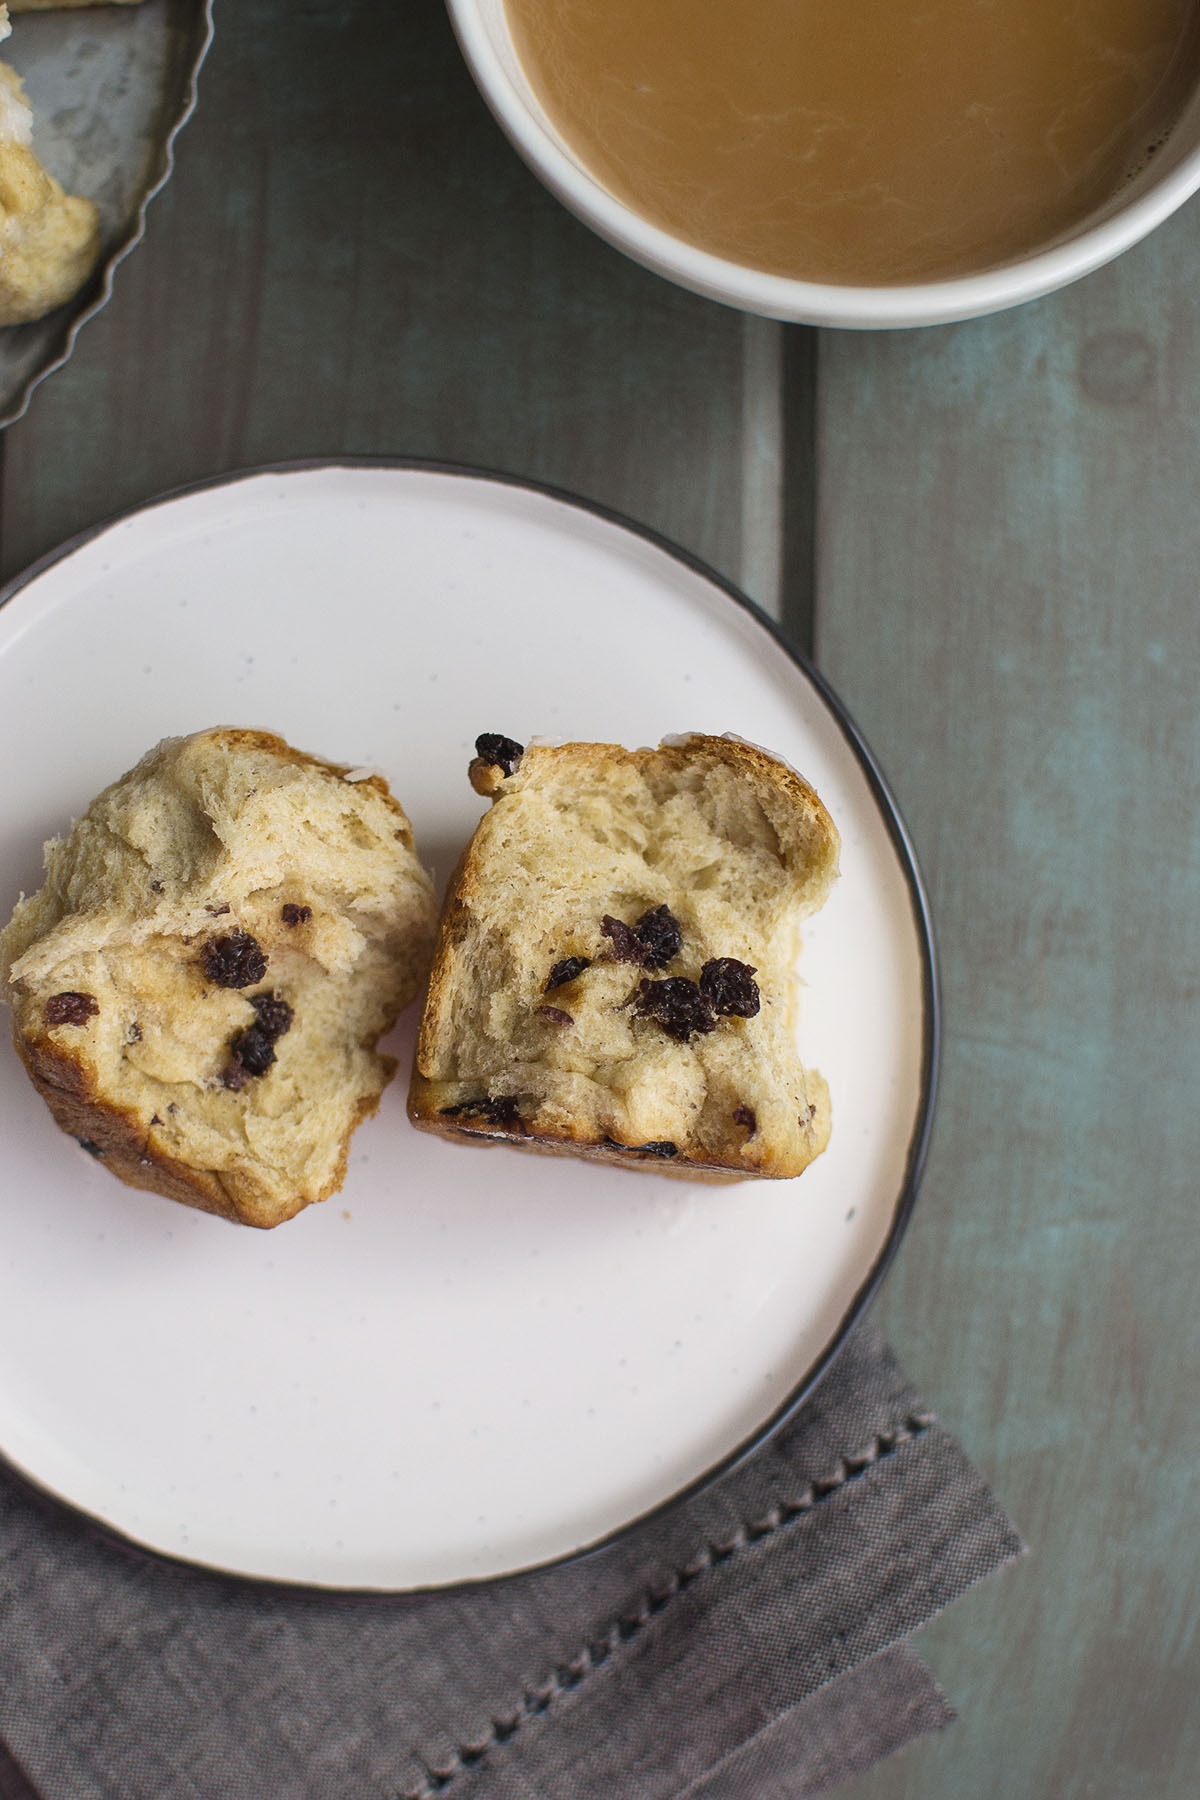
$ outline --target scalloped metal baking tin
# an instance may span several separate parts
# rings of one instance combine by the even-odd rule
[[[79,330],[110,298],[116,267],[144,235],[146,206],[171,176],[175,135],[195,108],[198,73],[212,37],[212,0],[144,0],[144,5],[14,14],[13,31],[0,53],[23,78],[34,110],[34,147],[46,167],[72,192],[90,197],[100,209],[104,248],[96,273],[73,300],[37,322],[0,329],[0,428],[21,418],[38,383],[68,360]]]

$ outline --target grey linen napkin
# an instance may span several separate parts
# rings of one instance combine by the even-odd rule
[[[870,1323],[858,1326],[816,1394],[769,1443],[705,1492],[576,1563],[464,1592],[411,1597],[351,1597],[259,1586],[159,1563],[114,1543],[8,1475],[0,1478],[0,1730],[14,1761],[0,1760],[0,1797],[21,1800],[22,1769],[44,1800],[562,1800],[791,1800],[829,1790],[953,1714],[906,1640],[919,1625],[1022,1548],[1010,1523],[956,1444],[925,1407]]]

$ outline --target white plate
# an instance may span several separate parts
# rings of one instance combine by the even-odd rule
[[[701,1479],[762,1434],[821,1370],[893,1246],[911,1201],[933,1090],[934,986],[927,923],[910,855],[887,796],[834,701],[718,579],[623,524],[563,498],[504,481],[429,467],[354,465],[263,472],[154,503],[81,541],[23,578],[0,613],[0,912],[40,881],[40,845],[161,736],[225,722],[271,728],[307,750],[385,770],[413,821],[418,846],[442,882],[483,807],[465,779],[474,736],[484,730],[647,744],[678,730],[733,731],[774,749],[813,781],[842,830],[844,873],[804,946],[804,1054],[828,1076],[835,1114],[831,1148],[799,1181],[716,1187],[436,1140],[408,1127],[403,1074],[355,1139],[345,1191],[274,1232],[256,1233],[122,1187],[54,1127],[7,1044],[0,1051],[0,1452],[33,1482],[151,1550],[240,1574],[332,1586],[400,1590],[491,1577],[570,1554],[611,1534]],[[413,1021],[395,1035],[407,1057]]]

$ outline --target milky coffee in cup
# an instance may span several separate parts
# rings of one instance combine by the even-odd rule
[[[512,37],[531,84],[562,139],[611,193],[651,223],[707,252],[766,272],[811,281],[872,286],[941,280],[991,269],[1049,246],[1079,226],[1133,178],[1162,144],[1200,76],[1200,0],[505,0]]]

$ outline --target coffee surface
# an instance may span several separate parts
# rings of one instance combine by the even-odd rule
[[[505,0],[514,41],[531,83],[562,137],[602,184],[646,219],[703,249],[768,272],[835,283],[894,284],[974,273],[1034,251],[1069,232],[1109,199],[1157,150],[1185,103],[1200,69],[1200,0]]]

